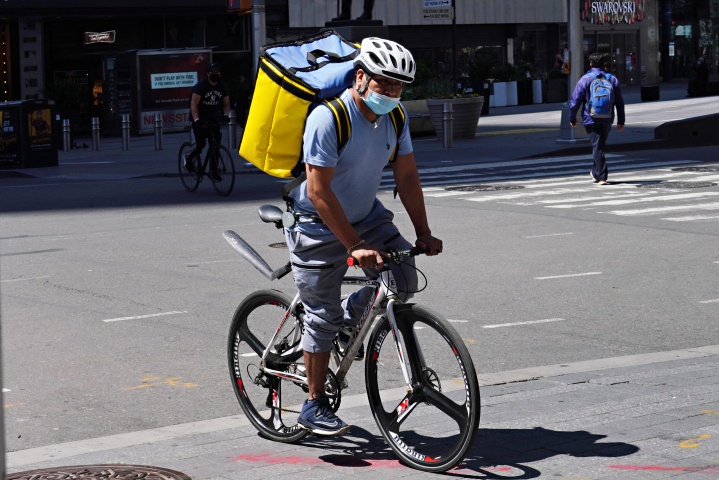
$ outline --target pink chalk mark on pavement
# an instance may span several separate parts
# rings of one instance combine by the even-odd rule
[[[719,471],[719,466],[714,465],[690,467],[675,467],[649,466],[618,465],[610,465],[609,468],[617,469],[632,470],[655,471],[672,471],[695,472],[712,472]]]
[[[337,461],[341,459],[335,456],[335,462],[330,462],[317,458],[309,458],[294,456],[284,457],[274,456],[270,454],[261,454],[257,455],[241,455],[233,459],[232,461],[260,462],[270,464],[281,464],[317,466],[361,467],[374,467],[392,469],[403,468],[407,468],[397,460],[374,460],[362,459],[358,457],[346,456],[346,461]],[[510,471],[514,468],[508,467],[481,467],[481,471]],[[461,467],[457,467],[450,471],[458,473],[469,473],[475,471]]]

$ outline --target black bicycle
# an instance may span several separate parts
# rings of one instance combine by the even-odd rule
[[[195,145],[187,141],[181,145],[178,158],[178,166],[182,183],[187,191],[194,192],[198,187],[204,176],[209,177],[216,192],[222,196],[227,196],[232,192],[235,181],[235,168],[230,151],[216,140],[216,130],[223,124],[220,122],[209,122],[204,126],[211,132],[208,141],[208,150],[203,162],[200,154],[193,155],[191,161],[191,169],[187,168],[185,156],[194,150]]]

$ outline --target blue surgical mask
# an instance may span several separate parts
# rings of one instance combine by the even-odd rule
[[[380,115],[388,114],[399,105],[400,99],[383,95],[368,89],[367,99],[363,99],[365,103],[375,114]]]

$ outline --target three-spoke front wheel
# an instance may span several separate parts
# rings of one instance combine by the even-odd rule
[[[403,351],[413,390],[400,398],[396,393],[398,388],[406,386],[389,321],[385,316],[376,326],[370,338],[366,370],[367,390],[370,406],[380,430],[386,441],[403,462],[417,469],[432,472],[444,472],[454,467],[462,461],[473,444],[478,430],[480,414],[479,387],[473,363],[466,347],[457,333],[445,319],[430,310],[416,305],[397,305],[394,310],[400,337],[399,342]]]
[[[294,442],[307,435],[307,431],[301,428],[297,421],[303,400],[307,398],[305,391],[294,382],[263,374],[259,367],[264,350],[271,341],[281,321],[279,333],[270,349],[268,358],[272,358],[272,368],[296,374],[297,367],[291,367],[301,358],[301,352],[293,354],[297,347],[295,331],[299,326],[294,316],[288,313],[291,299],[283,293],[273,290],[262,290],[249,295],[238,307],[233,317],[228,340],[228,359],[231,381],[237,398],[246,416],[262,435],[270,439],[281,442]]]

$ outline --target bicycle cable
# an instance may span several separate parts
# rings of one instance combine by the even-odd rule
[[[390,286],[385,283],[381,275],[380,276],[381,281],[384,286],[391,292],[397,295],[401,293],[406,294],[414,294],[419,293],[423,291],[427,288],[428,284],[428,280],[425,274],[419,269],[414,265],[405,262],[404,258],[403,260],[395,264],[399,266],[399,270],[403,277],[405,285],[408,285],[407,277],[402,267],[404,265],[412,268],[422,275],[425,285],[420,289],[412,291],[406,290],[401,290],[393,291]]]

